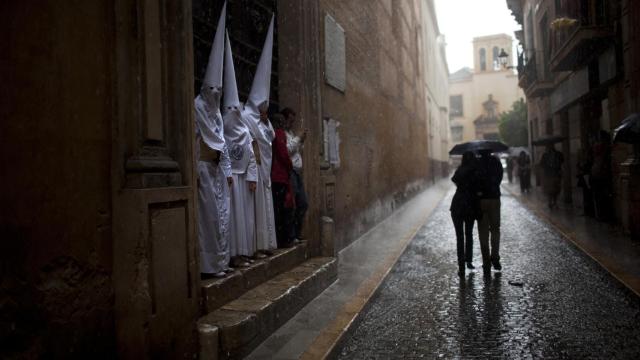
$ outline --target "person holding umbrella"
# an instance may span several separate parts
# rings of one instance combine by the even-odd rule
[[[509,147],[502,142],[489,140],[475,140],[454,146],[449,152],[450,155],[464,155],[468,151],[480,153],[480,158],[478,161],[478,178],[475,179],[479,187],[479,191],[481,219],[478,220],[478,227],[479,237],[483,261],[483,271],[485,276],[490,275],[491,268],[492,264],[495,270],[502,270],[499,253],[500,231],[500,186],[503,176],[503,168],[499,159],[490,154],[509,151]],[[491,242],[489,245],[489,234],[491,234]]]
[[[474,223],[482,217],[478,195],[479,189],[477,185],[480,175],[478,171],[476,158],[473,152],[468,151],[463,154],[461,163],[451,180],[455,183],[457,188],[452,200],[450,210],[453,223],[455,228],[457,244],[458,271],[458,275],[462,277],[465,275],[465,262],[468,269],[474,269],[472,262],[473,234]]]
[[[500,210],[501,206],[500,197],[501,196],[500,187],[503,177],[503,168],[498,158],[492,155],[492,150],[488,149],[480,149],[479,169],[481,174],[480,184],[481,188],[480,202],[480,206],[483,216],[478,222],[479,239],[480,243],[483,261],[483,271],[485,276],[490,275],[491,265],[496,270],[502,270],[499,253],[500,241]]]

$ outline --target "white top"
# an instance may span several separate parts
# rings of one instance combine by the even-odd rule
[[[302,170],[302,159],[301,152],[303,148],[303,144],[298,136],[295,135],[289,130],[286,131],[287,139],[287,148],[289,153],[293,168],[298,171]]]

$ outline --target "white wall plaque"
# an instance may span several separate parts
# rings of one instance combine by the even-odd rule
[[[335,169],[340,168],[340,141],[339,130],[340,122],[330,118],[325,118],[323,122],[323,129],[324,151],[324,160],[328,163]]]
[[[344,92],[346,88],[346,66],[345,43],[345,37],[344,30],[328,13],[325,17],[324,27],[325,31],[325,80],[328,84],[341,91]]]

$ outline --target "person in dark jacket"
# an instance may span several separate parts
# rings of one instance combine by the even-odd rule
[[[478,230],[483,262],[483,270],[485,276],[490,275],[492,264],[495,270],[501,270],[502,268],[500,261],[499,249],[500,243],[500,209],[501,205],[500,198],[501,194],[500,187],[503,177],[503,169],[499,159],[491,155],[491,151],[487,150],[480,151],[479,166],[479,170],[481,174],[481,181],[479,181],[481,187],[480,206],[483,216],[478,222]],[[489,233],[491,237],[489,244]]]
[[[475,155],[471,152],[464,152],[461,164],[456,171],[452,179],[457,188],[452,200],[450,210],[456,233],[459,276],[464,276],[465,272],[465,261],[468,269],[473,269],[472,258],[473,236],[473,229],[475,221],[481,217],[477,186],[479,177]]]
[[[520,181],[520,185],[521,193],[529,193],[531,185],[530,186],[531,168],[531,160],[529,156],[525,151],[521,151],[518,158],[517,162],[518,168],[518,176]]]
[[[546,150],[541,159],[540,164],[543,170],[543,189],[548,199],[548,205],[549,209],[557,208],[557,197],[561,191],[562,179],[562,168],[564,161],[564,157],[562,153],[555,149],[554,144],[548,144]]]

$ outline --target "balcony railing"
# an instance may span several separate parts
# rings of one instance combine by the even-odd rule
[[[545,95],[554,88],[550,73],[547,66],[544,63],[544,52],[533,50],[529,50],[518,55],[518,62],[519,86],[523,89],[527,97],[537,97]],[[542,66],[538,66],[538,59],[540,59]]]
[[[552,54],[550,63],[552,71],[562,71],[575,70],[587,64],[591,57],[606,48],[608,38],[613,35],[609,12],[609,2],[605,0],[559,0],[559,9],[556,9],[557,18],[551,22],[551,44]]]

